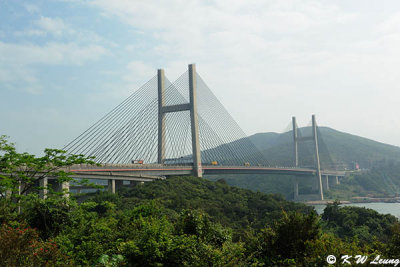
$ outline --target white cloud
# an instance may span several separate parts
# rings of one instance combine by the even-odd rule
[[[123,77],[126,81],[135,82],[139,81],[143,81],[143,79],[148,79],[153,76],[155,75],[155,70],[154,66],[152,66],[141,61],[133,61],[129,63],[128,64],[126,68],[128,73]]]
[[[16,64],[24,66],[31,64],[43,63],[44,64],[65,64],[80,65],[86,62],[86,61],[95,60],[106,53],[106,49],[104,47],[97,45],[91,45],[83,46],[73,43],[49,43],[43,46],[32,44],[17,44],[0,42],[0,59],[5,65],[12,64]]]
[[[54,18],[46,17],[41,16],[40,18],[32,22],[32,26],[22,31],[18,31],[13,34],[19,37],[24,37],[37,36],[44,37],[48,35],[52,35],[54,37],[59,38],[66,35],[72,35],[76,32],[70,27],[65,24],[62,19],[58,18]]]
[[[400,12],[396,12],[382,22],[376,26],[376,30],[380,32],[388,34],[393,33],[399,33],[400,25]]]
[[[45,36],[46,34],[46,32],[42,30],[33,29],[29,29],[24,31],[18,32],[16,32],[15,35],[18,36]]]
[[[40,11],[40,8],[36,5],[29,3],[25,3],[25,5],[24,5],[26,10],[30,13],[32,14],[37,13]]]
[[[167,77],[173,79],[186,70],[187,64],[195,61],[199,72],[217,96],[248,133],[282,129],[293,114],[308,121],[310,114],[317,113],[320,123],[325,119],[331,126],[368,136],[370,128],[379,129],[380,125],[372,123],[379,120],[374,103],[388,95],[393,99],[400,99],[400,93],[397,89],[400,79],[396,71],[400,63],[399,12],[384,20],[368,12],[368,8],[362,6],[352,9],[342,2],[310,0],[249,0],[211,1],[191,0],[161,1],[95,0],[85,1],[83,5],[96,8],[100,14],[96,19],[111,20],[116,19],[132,27],[121,39],[123,43],[111,44],[96,34],[73,27],[73,22],[66,19],[41,17],[27,33],[27,35],[54,37],[57,42],[48,42],[41,46],[28,43],[20,44],[0,43],[0,81],[24,79],[33,91],[41,89],[33,64],[65,64],[74,65],[96,60],[108,52],[102,47],[107,43],[110,50],[118,52],[113,46],[124,47],[126,54],[111,64],[114,72],[124,67],[127,72],[110,74],[102,86],[108,89],[110,94],[126,94],[131,87],[154,76],[157,68],[165,68]],[[383,104],[379,106],[386,115],[384,120],[393,121],[398,113],[395,102],[390,105]],[[357,126],[348,114],[356,117],[362,130],[358,130]],[[69,43],[59,43],[65,36]],[[373,124],[367,127],[367,121]]]
[[[101,46],[97,45],[91,45],[83,46],[73,43],[49,43],[43,46],[32,44],[23,44],[5,43],[0,41],[0,82],[6,83],[15,82],[26,82],[26,91],[35,94],[40,93],[41,86],[36,76],[34,65],[40,64],[53,65],[82,65],[89,61],[93,61],[98,59],[102,56],[107,53],[107,50]]]
[[[399,36],[400,16],[396,13],[374,29],[365,24],[366,16],[362,8],[352,10],[337,2],[309,0],[267,1],[258,0],[242,1],[217,1],[213,2],[196,0],[159,2],[116,0],[112,1],[94,0],[88,3],[110,18],[115,17],[129,25],[136,31],[145,33],[145,37],[155,41],[147,44],[148,53],[158,58],[157,63],[166,69],[167,76],[173,78],[184,71],[187,63],[198,62],[198,70],[222,102],[244,128],[253,132],[279,129],[292,115],[307,116],[312,113],[320,113],[321,117],[329,118],[331,125],[345,125],[351,131],[355,130],[355,124],[344,114],[355,114],[360,120],[374,118],[378,120],[374,110],[365,108],[383,95],[390,95],[400,98],[397,88],[400,78],[396,72],[400,63]],[[377,24],[378,17],[368,16],[368,23]],[[395,110],[385,106],[386,114],[396,114]],[[254,116],[248,121],[249,114],[265,114],[262,116]],[[340,109],[348,111],[336,113]]]
[[[66,33],[70,34],[74,34],[74,30],[69,27],[64,23],[62,19],[58,18],[43,17],[43,15],[40,19],[35,22],[36,25],[44,31],[53,35],[59,37]]]
[[[65,23],[63,19],[57,17],[55,18],[41,16],[39,19],[33,21],[31,26],[24,30],[15,32],[14,34],[19,37],[29,37],[33,36],[47,38],[52,37],[56,40],[60,40],[62,38],[78,43],[99,43],[106,44],[112,46],[117,46],[113,41],[106,40],[101,37],[96,33],[92,31],[86,30],[82,28],[77,28],[72,25]]]

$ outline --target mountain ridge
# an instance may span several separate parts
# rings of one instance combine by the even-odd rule
[[[400,160],[400,147],[384,143],[367,138],[336,130],[329,127],[319,127],[318,137],[320,151],[324,153],[328,152],[334,162],[344,163],[349,165],[355,162],[359,163],[362,168],[368,168],[378,161],[387,160]],[[285,163],[292,164],[294,160],[293,151],[293,143],[292,130],[284,133],[264,132],[266,133],[257,133],[248,137],[254,144],[264,155],[268,160],[272,159],[273,162]],[[305,136],[311,135],[311,127],[303,127],[298,130]],[[325,144],[327,151],[321,151]]]
[[[342,169],[353,170],[357,163],[364,172],[353,174],[349,174],[342,180],[340,185],[331,185],[331,190],[324,193],[330,199],[350,199],[355,196],[395,196],[400,193],[400,147],[376,141],[363,137],[343,132],[327,127],[319,127],[318,132],[321,169]],[[267,160],[270,166],[294,166],[294,152],[292,131],[282,133],[271,132],[257,133],[247,138],[258,148]],[[293,198],[293,181],[294,177],[282,175],[225,175],[224,178],[228,184],[266,193],[280,193],[289,199]],[[299,143],[299,167],[315,167],[315,162],[313,150],[315,149],[312,141]],[[310,179],[302,179],[299,188],[301,194],[311,194],[311,176]],[[304,127],[297,130],[303,136],[311,136],[311,127]],[[241,139],[231,145],[239,147]],[[222,177],[210,176],[209,179],[215,180]]]

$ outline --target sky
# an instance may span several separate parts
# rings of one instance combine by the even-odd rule
[[[174,80],[187,70],[188,63],[196,63],[198,73],[248,136],[258,132],[282,132],[288,127],[292,116],[296,116],[299,126],[306,126],[314,113],[318,124],[400,147],[400,72],[400,1],[335,0],[267,0],[171,0],[167,1],[89,0],[63,0],[44,1],[0,0],[0,134],[8,135],[20,151],[38,154],[45,148],[61,148],[75,138],[156,74],[158,68],[163,68],[168,78]]]

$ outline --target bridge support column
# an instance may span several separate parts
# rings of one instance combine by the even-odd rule
[[[121,180],[109,179],[108,182],[108,191],[114,194],[116,193],[116,191],[120,189],[123,185],[123,180]]]
[[[336,185],[339,185],[340,184],[338,176],[336,176],[335,182],[336,180]]]
[[[115,183],[115,179],[109,179],[108,182],[108,191],[111,193],[115,194],[116,190]]]
[[[174,105],[165,106],[165,92],[164,71],[161,69],[158,70],[158,164],[164,164],[165,158],[165,113],[185,111],[190,111],[192,141],[193,172],[193,176],[202,177],[202,172],[200,148],[199,137],[199,130],[197,108],[197,92],[196,69],[195,64],[189,64],[189,93],[190,103],[186,104]]]
[[[69,193],[70,183],[67,181],[65,181],[58,185],[58,190],[56,191],[61,192],[62,192],[64,197],[69,197]]]
[[[325,189],[328,191],[330,190],[329,187],[329,176],[327,175],[325,175],[326,183]]]
[[[319,193],[320,200],[324,200],[322,184],[322,180],[320,167],[320,163],[318,146],[318,142],[317,127],[316,122],[315,115],[312,115],[312,124],[314,141],[315,151],[316,165],[317,173],[316,173],[318,181]]]
[[[159,164],[163,164],[165,159],[165,113],[163,112],[163,108],[165,105],[165,81],[164,70],[159,68],[157,76],[158,74],[158,162]]]
[[[295,167],[298,167],[298,137],[297,130],[296,117],[292,117],[293,136],[294,144],[294,161]]]
[[[68,182],[63,182],[61,185],[63,192],[65,192],[64,196],[67,197],[69,197],[70,187],[70,183]]]
[[[196,68],[195,64],[189,64],[189,85],[190,107],[191,128],[192,136],[192,140],[193,162],[193,169],[195,177],[202,177],[201,154],[200,154],[199,131],[198,121],[197,106],[197,89],[196,72]]]
[[[46,177],[44,178],[39,181],[39,185],[41,188],[39,192],[39,194],[40,198],[45,199],[47,198],[48,188],[47,190],[48,184],[48,178]]]

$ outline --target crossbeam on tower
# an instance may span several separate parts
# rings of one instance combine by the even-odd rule
[[[186,111],[190,111],[192,146],[193,169],[195,177],[202,177],[202,172],[200,148],[199,137],[199,131],[197,109],[197,93],[196,70],[195,64],[191,64],[188,66],[189,76],[189,103],[185,104],[171,105],[165,105],[165,96],[164,69],[158,69],[158,164],[164,164],[165,158],[165,114],[170,113]]]

